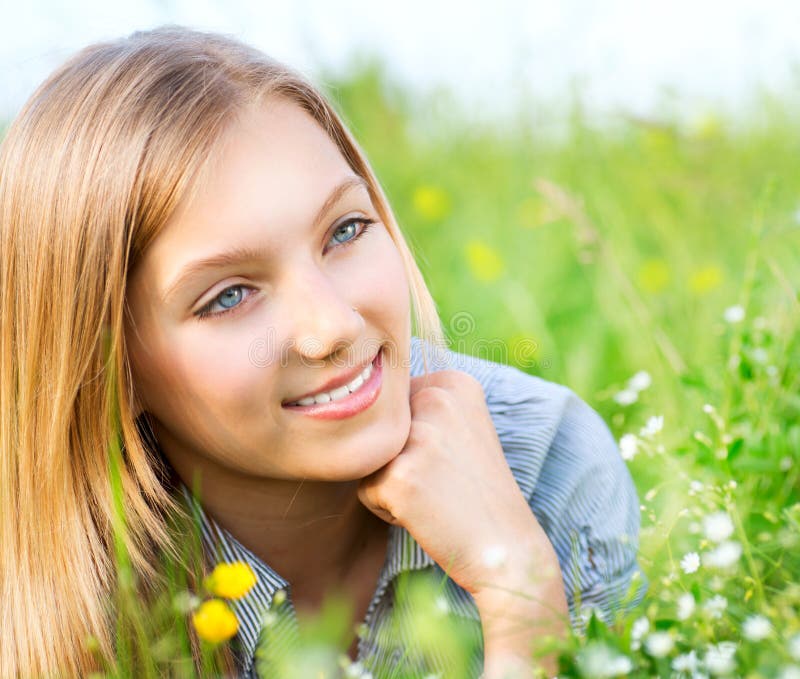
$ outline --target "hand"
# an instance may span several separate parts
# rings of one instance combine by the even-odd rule
[[[458,370],[441,370],[411,379],[410,395],[411,423],[408,438],[402,450],[389,463],[360,481],[358,491],[359,500],[372,512],[387,522],[403,526],[452,579],[471,594],[477,595],[499,583],[519,583],[522,579],[520,571],[543,546],[549,544],[508,466],[479,382],[469,374]]]

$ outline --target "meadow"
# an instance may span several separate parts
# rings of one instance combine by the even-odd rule
[[[514,365],[532,374],[569,386],[601,414],[617,440],[637,486],[641,503],[640,563],[651,584],[644,600],[604,622],[587,611],[585,628],[562,649],[559,677],[800,677],[800,195],[798,101],[755,92],[747,111],[714,110],[689,120],[665,106],[662,114],[649,120],[621,113],[593,118],[576,99],[552,105],[523,100],[514,119],[492,124],[479,123],[443,93],[422,98],[395,85],[377,61],[356,62],[346,79],[327,73],[319,80],[366,151],[426,276],[453,349]],[[288,659],[272,658],[271,677],[369,676],[345,662],[336,646],[342,620],[335,607],[323,612]],[[153,676],[180,647],[140,632],[137,639],[152,645]],[[196,608],[203,592],[176,595],[172,611],[184,614]]]
[[[479,125],[444,94],[419,100],[391,85],[379,64],[365,59],[353,80],[331,82],[331,93],[368,154],[417,253],[454,349],[513,364],[532,374],[570,386],[605,418],[634,477],[641,501],[640,563],[651,583],[642,604],[621,612],[617,620],[591,623],[562,659],[561,676],[800,677],[800,197],[798,101],[757,91],[740,111],[714,110],[687,118],[666,98],[662,114],[649,120],[621,113],[591,116],[576,99],[551,107],[522,100],[515,120]]]

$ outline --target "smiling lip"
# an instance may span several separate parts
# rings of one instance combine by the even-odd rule
[[[340,419],[350,417],[367,409],[378,399],[382,384],[382,348],[376,356],[372,363],[373,369],[369,379],[360,386],[357,390],[338,400],[305,406],[287,404],[295,401],[282,404],[284,409],[324,420]],[[348,383],[337,380],[340,386]],[[351,379],[360,373],[356,372]],[[333,388],[337,388],[335,382]]]
[[[300,395],[283,401],[282,405],[287,405],[298,401],[306,397],[313,396],[322,392],[328,392],[345,385],[353,381],[370,363],[368,363],[354,369],[342,376],[338,376],[328,381],[318,388]],[[380,354],[380,351],[371,359],[370,364],[375,362],[375,358]]]

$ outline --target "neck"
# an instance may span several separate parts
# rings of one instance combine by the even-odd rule
[[[324,590],[356,578],[356,566],[368,552],[384,554],[389,525],[367,509],[357,497],[359,480],[335,482],[271,479],[238,474],[208,461],[198,466],[196,459],[192,467],[183,464],[180,455],[168,458],[175,484],[179,480],[197,495],[206,514],[291,584],[294,593],[303,592],[310,599],[319,598]],[[198,486],[192,484],[196,473],[200,479]]]

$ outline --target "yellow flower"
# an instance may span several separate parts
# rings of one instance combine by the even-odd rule
[[[723,276],[722,272],[719,267],[713,265],[709,265],[695,271],[691,275],[689,281],[689,285],[692,292],[699,294],[705,293],[717,287],[721,284]]]
[[[493,248],[482,242],[473,240],[466,244],[465,249],[469,267],[474,276],[479,280],[484,281],[491,281],[497,279],[501,274],[504,268],[503,262],[499,254]]]
[[[206,586],[214,595],[230,599],[237,599],[247,594],[256,582],[256,576],[250,565],[240,561],[229,563],[218,563],[205,582]]]
[[[414,208],[418,214],[428,221],[439,221],[450,213],[450,201],[448,195],[440,188],[433,186],[420,186],[414,191],[412,199]]]
[[[641,265],[638,272],[638,281],[640,286],[646,291],[652,293],[657,293],[664,289],[668,284],[670,280],[670,271],[666,262],[661,259],[647,259]]]
[[[192,617],[192,621],[199,637],[212,643],[218,643],[230,639],[238,630],[238,620],[227,604],[219,599],[212,599],[202,603]]]

